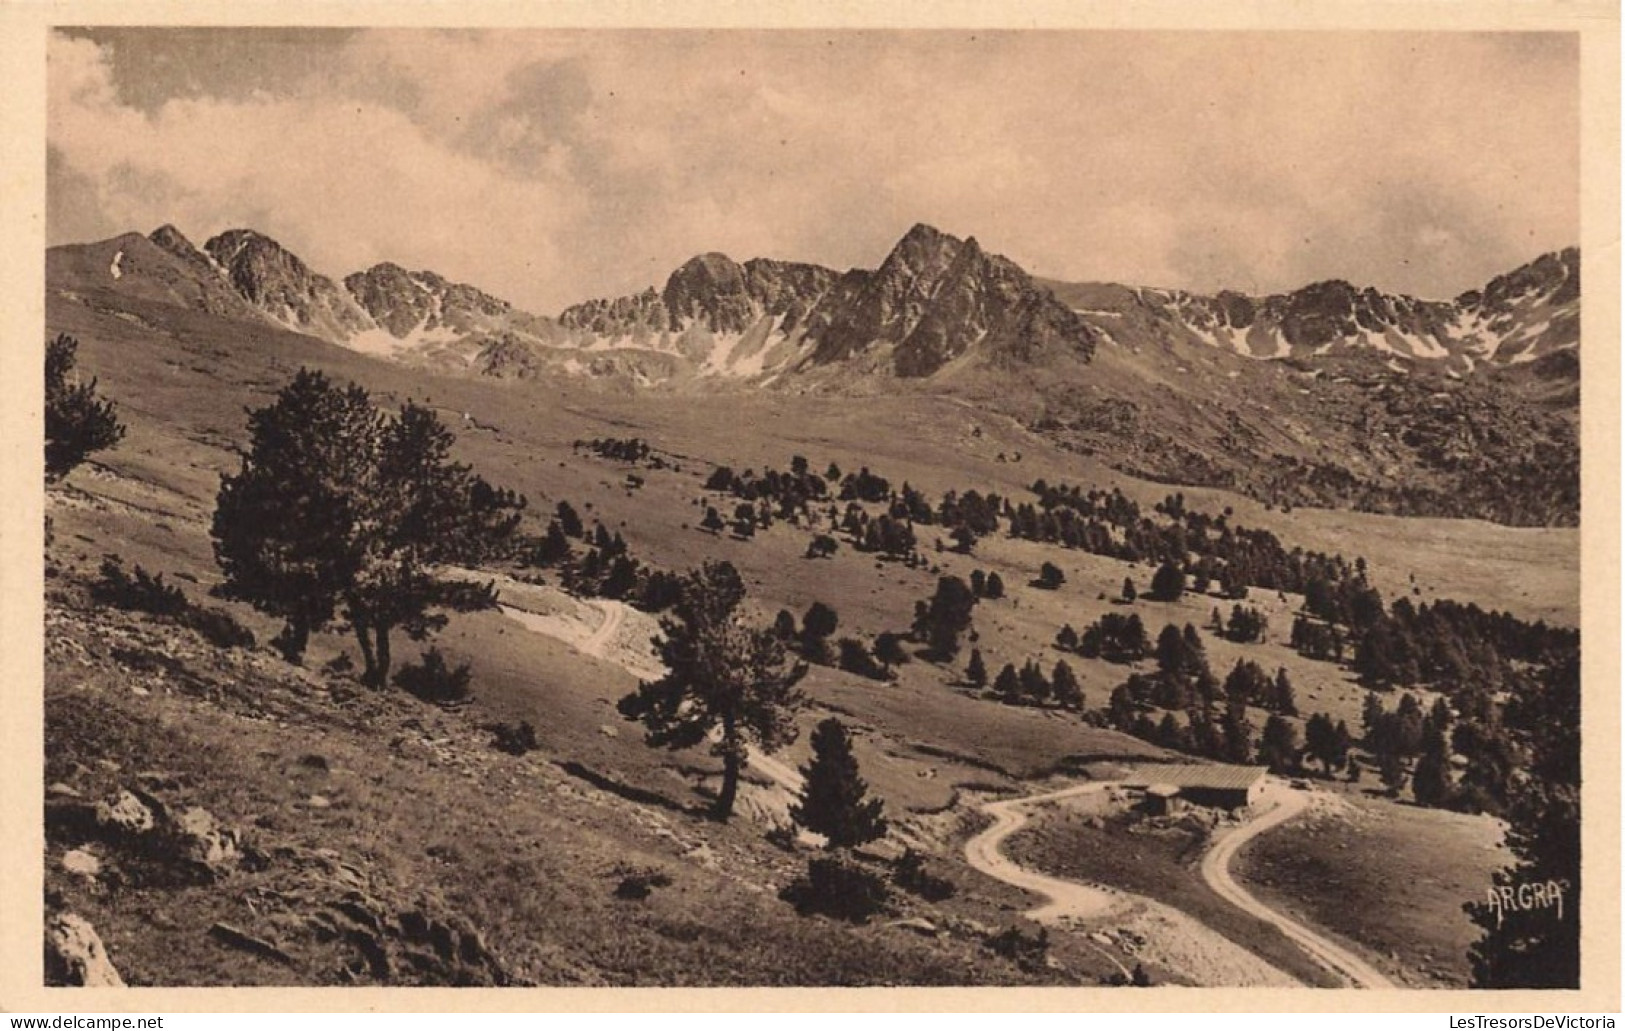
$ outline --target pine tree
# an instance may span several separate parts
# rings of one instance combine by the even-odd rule
[[[1082,709],[1084,701],[1082,688],[1070,666],[1065,660],[1058,660],[1055,666],[1051,683],[1052,693],[1057,703],[1067,709]]]
[[[1126,603],[1133,603],[1137,597],[1137,591],[1131,577],[1125,577],[1122,587],[1120,597]]]
[[[944,576],[939,579],[936,592],[927,607],[925,615],[925,636],[933,654],[939,661],[950,661],[958,654],[961,636],[970,628],[976,598],[965,581],[956,576]],[[995,575],[989,577],[988,588],[990,598],[995,580]]]
[[[873,653],[876,659],[883,664],[888,675],[892,667],[908,663],[910,658],[902,643],[902,638],[898,633],[884,632],[876,636],[873,647]]]
[[[1380,777],[1390,797],[1397,797],[1405,783],[1407,775],[1401,757],[1392,751],[1385,751],[1378,756]]]
[[[70,380],[76,363],[78,340],[62,333],[47,345],[45,364],[44,420],[45,436],[45,475],[47,484],[60,481],[93,453],[114,447],[123,439],[126,429],[117,419],[115,405],[97,395],[97,381],[93,379],[88,385]]]
[[[223,592],[287,622],[278,643],[290,661],[300,661],[310,633],[331,622],[340,603],[361,647],[368,684],[386,684],[391,665],[390,634],[397,627],[419,641],[446,624],[445,611],[467,611],[495,604],[494,587],[438,577],[440,567],[474,564],[511,553],[524,498],[493,487],[449,457],[453,437],[430,409],[408,402],[395,417],[380,413],[360,386],[336,387],[320,373],[302,369],[271,405],[250,413],[250,446],[236,475],[223,476],[211,529],[216,559],[224,574]]]
[[[1164,562],[1157,570],[1152,579],[1151,592],[1154,598],[1161,601],[1178,601],[1185,591],[1185,577],[1180,568],[1169,562]]]
[[[1353,746],[1353,738],[1345,720],[1339,720],[1335,728],[1332,768],[1339,768],[1344,764],[1350,762],[1349,754]]]
[[[966,670],[966,679],[969,684],[979,689],[985,687],[987,683],[988,674],[980,649],[973,649]]]
[[[830,663],[829,637],[833,635],[839,624],[838,614],[829,606],[820,601],[814,601],[802,619],[801,638],[801,649],[804,658],[811,662],[826,665]]]
[[[566,500],[561,500],[558,504],[556,510],[556,517],[564,533],[571,538],[584,538],[586,531],[582,520],[574,508]]]
[[[1178,627],[1173,624],[1167,624],[1159,635],[1156,647],[1156,654],[1159,671],[1168,676],[1178,676],[1183,674],[1188,666],[1184,639]]]
[[[1027,660],[1019,674],[1019,681],[1023,700],[1035,705],[1042,705],[1049,699],[1051,692],[1051,685],[1038,664],[1032,660]]]
[[[1333,725],[1329,717],[1323,713],[1314,713],[1307,721],[1305,727],[1305,752],[1308,758],[1322,763],[1325,774],[1330,775],[1336,743]]]
[[[436,577],[436,570],[449,566],[472,566],[509,556],[525,499],[511,492],[492,487],[468,467],[450,460],[454,438],[432,409],[408,401],[394,417],[384,418],[372,477],[356,487],[360,553],[355,574],[343,591],[344,614],[358,640],[365,665],[364,680],[379,685],[387,682],[391,666],[391,632],[398,628],[416,642],[447,625],[446,611],[471,611],[496,605],[495,586]]]
[[[1057,633],[1056,647],[1063,651],[1071,652],[1077,650],[1079,643],[1079,638],[1077,632],[1069,622]]]
[[[1411,787],[1417,804],[1426,807],[1441,807],[1448,803],[1452,789],[1449,765],[1449,748],[1443,730],[1430,722],[1424,733],[1422,754],[1417,762],[1412,779]]]
[[[1507,842],[1515,862],[1495,876],[1495,888],[1557,884],[1561,892],[1561,920],[1552,909],[1503,910],[1478,902],[1466,907],[1471,918],[1484,932],[1471,949],[1474,988],[1577,988],[1580,983],[1580,931],[1582,922],[1580,752],[1581,711],[1579,654],[1577,650],[1562,656],[1507,705],[1506,719],[1517,730],[1528,753],[1527,776],[1511,787],[1507,810]]]
[[[1368,691],[1363,701],[1361,721],[1365,740],[1369,746],[1375,741],[1385,715],[1385,709],[1379,696],[1373,691]]]
[[[572,546],[558,519],[553,519],[549,523],[546,535],[532,553],[530,560],[533,565],[543,567],[555,565],[570,558]]]
[[[657,680],[645,681],[618,703],[621,715],[642,721],[649,746],[681,749],[696,746],[717,733],[713,753],[723,760],[723,779],[713,812],[724,821],[731,815],[750,741],[770,753],[796,739],[795,712],[806,703],[796,686],[808,670],[804,663],[789,665],[784,643],[771,630],[748,627],[740,610],[746,591],[736,569],[728,562],[710,562],[683,577],[681,594],[671,617],[661,619],[662,635],[656,640],[667,672]]]
[[[1005,587],[1001,576],[995,571],[989,573],[987,578],[984,596],[991,600],[997,600],[1003,598],[1005,594]]]
[[[1285,668],[1279,666],[1273,687],[1273,706],[1278,713],[1287,716],[1297,716],[1298,712],[1294,688]]]
[[[1298,750],[1297,731],[1280,715],[1271,715],[1266,722],[1258,749],[1258,762],[1267,766],[1274,772],[1283,773],[1296,769],[1298,762]]]
[[[773,631],[780,640],[788,644],[796,639],[798,631],[795,616],[786,609],[780,609],[773,623]]]
[[[1186,662],[1185,671],[1193,675],[1206,665],[1206,656],[1205,647],[1197,630],[1191,623],[1185,623],[1182,633]]]
[[[1246,719],[1244,705],[1228,709],[1222,726],[1223,740],[1223,757],[1225,761],[1237,764],[1245,764],[1252,758],[1251,729]]]
[[[1020,699],[1022,692],[1022,687],[1019,675],[1012,664],[1007,663],[1001,670],[994,681],[993,690],[1001,699],[1007,702],[1014,702]]]

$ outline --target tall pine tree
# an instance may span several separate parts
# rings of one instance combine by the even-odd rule
[[[662,619],[659,649],[668,672],[657,680],[642,682],[637,691],[622,698],[618,707],[623,716],[643,722],[648,745],[676,749],[692,747],[714,737],[713,753],[723,760],[723,779],[713,812],[724,821],[731,815],[750,741],[769,753],[796,739],[794,714],[805,702],[796,685],[808,670],[803,662],[789,667],[785,643],[770,629],[747,626],[740,609],[746,591],[737,570],[728,562],[711,562],[685,576],[673,616]]]
[[[859,771],[850,736],[838,718],[829,717],[816,726],[811,738],[813,759],[801,768],[804,784],[799,801],[790,810],[791,819],[806,829],[824,836],[829,849],[850,848],[882,837],[888,830],[881,799],[868,797],[868,788]]]

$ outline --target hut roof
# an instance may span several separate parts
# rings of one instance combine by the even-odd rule
[[[1268,768],[1260,766],[1239,766],[1224,764],[1159,764],[1140,768],[1127,782],[1129,786],[1150,788],[1154,786],[1171,786],[1182,789],[1192,788],[1247,790],[1268,772]]]

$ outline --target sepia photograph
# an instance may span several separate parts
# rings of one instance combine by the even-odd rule
[[[986,987],[1324,989],[1306,996],[1580,987],[1596,941],[1617,975],[1617,784],[1582,812],[1582,743],[1611,752],[1619,730],[1582,703],[1582,35],[1581,31],[311,26],[57,24],[44,30],[43,476],[14,489],[43,495],[43,796],[18,803],[38,821],[44,986],[112,988]],[[1582,884],[1582,827],[1614,836],[1613,868]],[[1616,314],[1618,281],[1593,282]]]

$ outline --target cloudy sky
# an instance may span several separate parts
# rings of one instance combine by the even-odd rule
[[[335,278],[385,259],[466,280],[537,312],[662,284],[670,269],[703,250],[872,268],[916,221],[979,241],[1045,277],[1273,292],[1332,277],[1428,297],[1448,297],[1544,252],[1578,242],[1578,46],[1573,36],[1551,34],[988,32],[434,31],[103,29],[56,32],[48,48],[49,242],[88,241],[172,222],[198,243],[227,227],[257,227]]]

